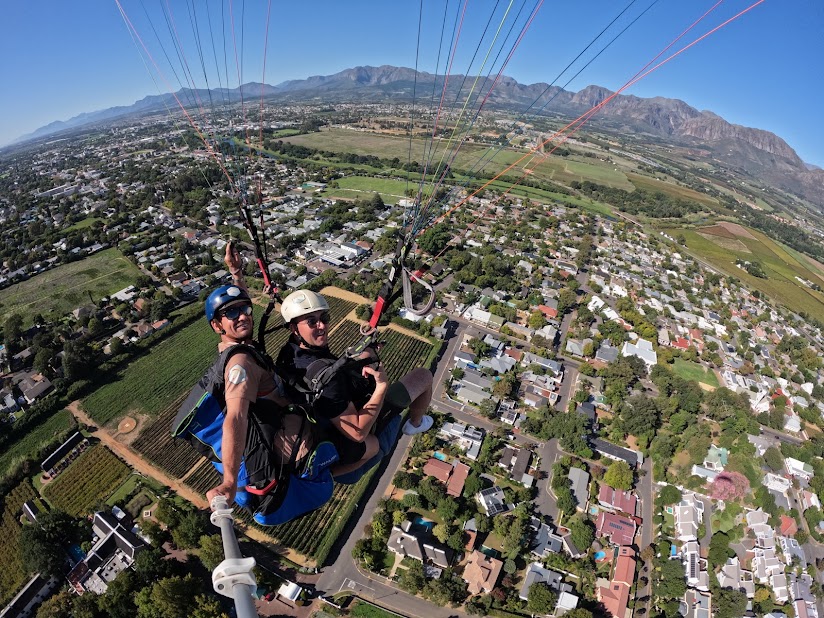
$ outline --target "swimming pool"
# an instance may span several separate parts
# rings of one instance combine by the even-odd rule
[[[671,557],[675,557],[677,554],[677,549],[675,545],[671,545]]]
[[[431,532],[432,528],[434,527],[435,523],[434,521],[428,520],[420,516],[418,516],[413,519],[413,524]]]
[[[433,454],[433,457],[441,461],[447,461],[447,456],[439,451],[435,451]]]
[[[69,547],[68,552],[73,560],[76,562],[80,562],[85,558],[85,554],[82,550],[79,545],[74,544]]]
[[[594,555],[594,559],[597,561],[602,560],[606,558],[606,553],[603,551],[596,551]]]

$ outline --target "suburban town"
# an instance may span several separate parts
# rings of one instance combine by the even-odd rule
[[[624,212],[600,212],[559,201],[465,190],[452,193],[439,212],[449,217],[418,236],[427,282],[436,291],[436,307],[423,317],[400,307],[385,330],[419,346],[434,375],[433,430],[402,439],[373,475],[339,500],[347,509],[323,559],[297,545],[297,528],[278,527],[265,534],[239,514],[235,525],[259,565],[256,607],[260,615],[323,616],[349,611],[353,599],[401,616],[638,616],[818,618],[824,596],[824,334],[821,317],[794,310],[744,282],[758,262],[740,263],[741,277],[732,276],[693,256],[674,226],[653,228]],[[3,616],[150,615],[143,605],[196,588],[199,616],[225,615],[207,580],[222,558],[219,537],[203,515],[215,470],[189,448],[178,464],[151,454],[148,443],[161,444],[151,419],[184,396],[214,357],[217,340],[202,321],[203,301],[212,288],[231,279],[223,258],[227,241],[239,242],[258,305],[266,302],[245,220],[202,148],[190,148],[169,120],[150,117],[79,140],[60,141],[15,155],[0,172],[0,225],[4,240],[0,265],[0,292],[35,288],[51,274],[98,279],[116,271],[126,285],[104,293],[64,291],[52,300],[13,311],[14,297],[2,297],[0,421],[4,441],[4,535],[16,542],[2,551]],[[348,199],[329,195],[348,175],[334,168],[285,160],[253,159],[247,175],[260,185],[255,211],[268,248],[268,271],[284,293],[305,287],[328,291],[340,332],[370,309],[390,265],[414,197],[367,189]],[[156,383],[157,409],[135,412],[130,401],[103,405],[105,377],[136,375],[129,363],[152,362],[141,381],[149,381],[176,357],[158,355],[191,323],[200,335],[174,389]],[[720,220],[697,231],[730,243],[756,238],[740,223]],[[34,538],[57,547],[57,559],[18,554],[17,543]],[[309,107],[291,106],[266,121],[276,130],[296,128],[285,119],[308,116]],[[93,613],[59,614],[68,597],[101,598]],[[88,483],[102,489],[87,499],[68,489]],[[112,478],[84,477],[98,459]],[[340,105],[340,117],[358,117],[358,105]],[[26,438],[49,421],[48,437]],[[333,128],[361,129],[341,119]],[[518,135],[537,140],[526,126]]]

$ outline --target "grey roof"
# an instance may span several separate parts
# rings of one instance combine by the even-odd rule
[[[589,494],[588,492],[589,474],[582,469],[573,467],[569,469],[568,475],[571,482],[571,490],[579,507],[583,509],[587,503]]]

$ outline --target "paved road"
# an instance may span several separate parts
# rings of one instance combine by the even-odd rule
[[[641,551],[652,543],[654,538],[654,526],[653,521],[655,489],[652,478],[652,462],[648,457],[640,469],[645,473],[640,474],[636,489],[640,505],[640,515],[643,521],[640,532],[639,550]],[[651,581],[648,581],[647,585],[637,591],[635,598],[652,597]],[[652,569],[652,562],[647,564],[650,573]]]

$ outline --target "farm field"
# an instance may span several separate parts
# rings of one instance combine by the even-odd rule
[[[758,290],[770,298],[785,305],[790,309],[797,312],[804,312],[810,315],[824,315],[824,293],[814,291],[795,280],[795,276],[813,281],[817,279],[816,274],[776,243],[758,231],[745,228],[752,237],[738,236],[733,239],[719,237],[717,242],[714,237],[708,238],[699,234],[699,230],[684,228],[671,228],[664,231],[674,237],[678,234],[683,234],[687,242],[687,248],[694,254],[724,273],[739,279],[752,289]],[[735,265],[736,259],[751,261],[756,260],[761,263],[768,279],[756,278]],[[746,251],[741,249],[738,243],[746,247]]]
[[[89,300],[89,295],[96,300],[122,289],[135,282],[141,271],[116,249],[112,248],[101,251],[76,262],[62,265],[0,291],[0,323],[13,313],[19,313],[23,318],[24,327],[31,325],[34,317],[38,313],[46,316],[51,313],[61,317]]]
[[[383,158],[399,158],[402,162],[408,159],[409,141],[406,137],[365,133],[335,129],[285,138],[284,141],[326,151],[368,153]],[[534,166],[534,176],[566,184],[575,180],[580,181],[588,180],[616,188],[632,190],[633,186],[622,172],[615,170],[610,165],[567,160],[558,156],[551,156]],[[452,166],[459,170],[472,170],[480,160],[486,153],[485,162],[494,154],[494,159],[484,166],[484,173],[497,173],[524,157],[528,151],[509,149],[499,151],[484,145],[466,143],[462,146]],[[425,145],[423,140],[415,140],[412,145],[413,159],[419,161]],[[508,173],[519,178],[523,172],[520,168],[531,160],[531,154]],[[436,162],[440,160],[441,153],[437,151],[432,159]]]
[[[4,539],[0,547],[0,605],[4,605],[14,596],[17,591],[27,580],[28,576],[23,567],[19,550],[19,540],[22,528],[19,518],[23,502],[36,498],[36,493],[29,480],[25,479],[8,494],[4,496],[2,518],[0,522],[0,538]]]
[[[336,180],[338,188],[328,188],[321,193],[326,197],[340,197],[354,199],[367,199],[375,192],[379,193],[386,204],[394,204],[404,197],[407,187],[417,188],[417,182],[413,181],[408,183],[404,180],[400,180],[362,176],[347,176]]]
[[[130,468],[102,445],[98,444],[85,451],[64,471],[43,489],[44,496],[54,508],[58,508],[75,517],[86,515],[100,502],[106,500],[113,491],[118,488],[130,472]]]
[[[713,207],[718,207],[718,201],[712,197],[687,187],[683,187],[678,185],[673,182],[666,182],[650,177],[632,173],[627,173],[628,180],[636,187],[653,192],[659,191],[676,198],[698,202],[706,206]]]
[[[139,358],[120,371],[117,377],[82,400],[82,407],[98,423],[105,424],[127,413],[155,416],[189,389],[202,375],[216,353],[217,337],[204,321],[194,319],[192,323],[156,344],[149,353]]]
[[[71,432],[75,430],[76,424],[71,414],[66,410],[61,410],[45,420],[39,425],[33,428],[24,436],[16,440],[0,452],[0,477],[4,477],[15,466],[24,459],[37,457],[46,446],[58,443],[66,439]]]
[[[706,384],[713,387],[718,388],[719,384],[718,380],[714,372],[706,369],[700,364],[684,360],[680,358],[676,358],[673,366],[673,370],[675,374],[686,380],[690,380]]]

